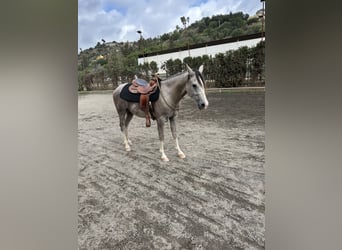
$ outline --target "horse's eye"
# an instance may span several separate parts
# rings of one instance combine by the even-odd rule
[[[197,88],[197,85],[195,84],[192,85],[193,88]]]

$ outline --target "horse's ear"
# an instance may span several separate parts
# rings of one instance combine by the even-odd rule
[[[185,64],[188,71],[190,74],[192,71],[192,69],[187,65],[189,64]]]
[[[203,64],[199,67],[199,71],[202,75],[203,72],[203,69],[204,65]]]

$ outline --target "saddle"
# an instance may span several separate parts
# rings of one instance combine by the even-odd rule
[[[150,107],[150,103],[149,99],[150,95],[156,92],[157,88],[157,80],[153,78],[152,78],[149,83],[143,79],[134,79],[129,87],[129,92],[133,93],[134,94],[140,94],[140,102],[139,100],[140,108],[145,112],[146,120],[146,127],[150,127],[151,126],[150,117],[150,110],[149,112]]]

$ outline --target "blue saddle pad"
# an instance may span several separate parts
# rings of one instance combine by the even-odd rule
[[[141,86],[145,86],[149,84],[148,83],[146,80],[139,78],[134,80],[137,84]]]
[[[140,95],[142,94],[138,93],[134,94],[130,92],[128,88],[133,83],[127,83],[123,88],[120,93],[120,97],[125,100],[129,102],[140,102]],[[156,92],[152,94],[149,96],[149,100],[152,102],[154,102],[158,100],[160,91],[158,87],[156,91]]]

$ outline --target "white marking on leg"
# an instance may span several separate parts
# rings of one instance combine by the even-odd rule
[[[128,129],[126,126],[125,131],[125,136],[127,141],[129,145],[133,145],[132,144],[131,140],[128,139]]]
[[[165,155],[164,148],[164,144],[163,146],[164,142],[162,140],[161,142],[160,151],[162,154],[161,159],[164,161],[169,161],[168,157]]]
[[[127,129],[125,129],[124,134],[124,140],[125,150],[127,151],[131,151],[131,149],[129,145],[129,141],[127,137],[128,132],[127,134]]]
[[[175,140],[176,146],[176,150],[177,148],[179,158],[184,159],[186,157],[184,153],[182,151],[179,146],[178,138],[176,138]]]

